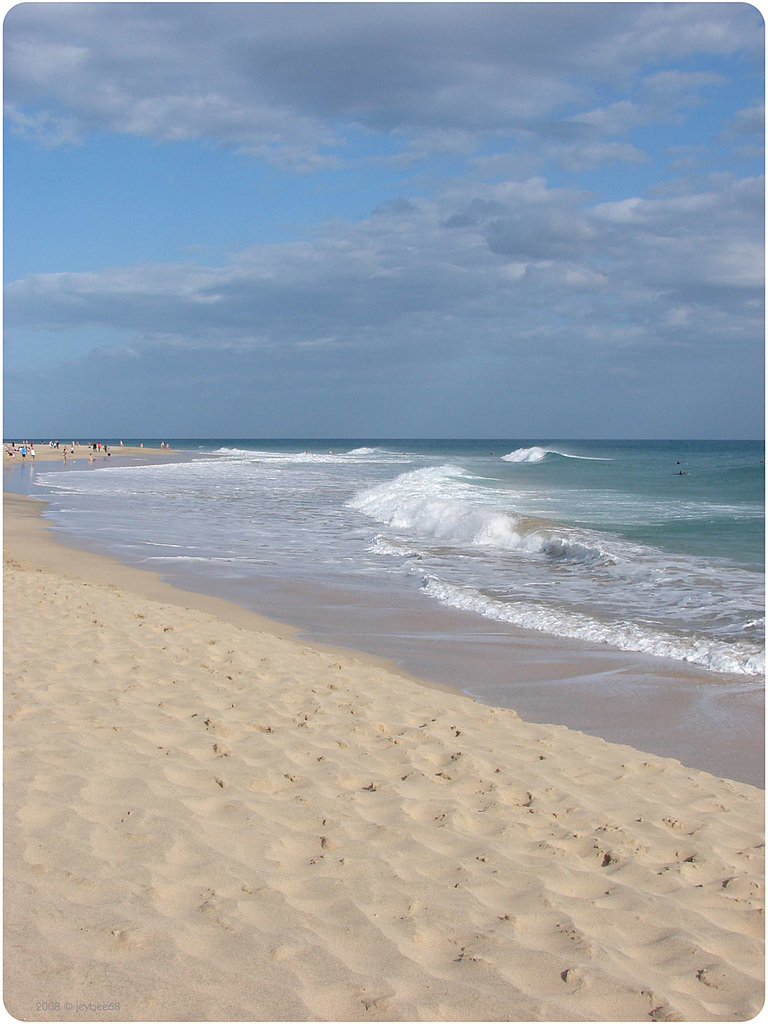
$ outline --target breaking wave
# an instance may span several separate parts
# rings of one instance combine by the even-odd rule
[[[407,472],[356,494],[348,504],[387,528],[386,537],[378,533],[367,549],[372,555],[403,558],[402,571],[415,572],[414,556],[426,575],[423,592],[445,604],[490,618],[564,637],[608,644],[620,649],[691,662],[714,671],[753,675],[764,671],[755,587],[755,574],[681,555],[674,555],[607,533],[523,514],[514,508],[515,492],[488,487],[461,468],[448,464]]]
[[[424,541],[460,548],[483,548],[543,555],[553,559],[605,564],[613,563],[616,557],[586,531],[575,532],[544,521],[478,503],[478,494],[464,470],[449,466],[411,471],[356,495],[348,504],[379,522]]]
[[[748,644],[731,644],[711,638],[687,638],[649,629],[630,622],[603,622],[580,613],[529,602],[510,603],[494,599],[473,588],[450,584],[430,574],[424,578],[421,587],[423,592],[443,604],[454,608],[473,612],[487,618],[562,637],[593,643],[602,643],[619,649],[689,662],[717,672],[759,676],[765,672],[765,654]]]
[[[536,446],[517,449],[501,457],[502,460],[513,463],[534,463],[543,461],[547,456],[552,455],[567,458],[589,461],[613,461],[606,458],[591,456],[583,456],[571,454],[557,450]]]

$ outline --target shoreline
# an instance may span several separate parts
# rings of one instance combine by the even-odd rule
[[[358,594],[326,587],[320,594],[310,582],[287,582],[267,576],[240,589],[231,581],[199,576],[184,568],[171,573],[166,566],[162,578],[174,589],[166,593],[168,599],[203,601],[212,594],[229,606],[230,621],[242,621],[242,614],[265,617],[281,624],[288,634],[314,644],[380,659],[388,667],[439,690],[445,687],[490,706],[512,708],[527,721],[555,723],[684,763],[720,776],[764,787],[765,746],[759,681],[744,677],[719,677],[692,664],[594,645],[480,619],[468,612],[424,603],[417,596],[405,596],[397,606],[372,590]],[[88,538],[47,530],[51,542],[102,557],[116,557],[98,543],[99,532]],[[30,494],[35,468],[6,465],[6,486]],[[165,450],[126,449],[133,463],[165,462]],[[183,449],[166,451],[170,461],[194,459],[195,453]],[[88,470],[108,468],[109,459],[95,457]],[[132,571],[159,578],[143,566]],[[80,469],[84,460],[78,457],[73,468]],[[171,598],[170,593],[190,595],[186,598]]]
[[[536,724],[448,689],[440,692],[376,659],[290,638],[293,631],[219,599],[181,592],[144,571],[61,544],[38,516],[39,500],[5,494],[6,875],[5,1005],[20,1020],[72,1020],[64,1004],[101,1003],[103,1020],[490,1020],[750,1020],[762,1003],[762,920],[763,791],[566,728]]]
[[[475,703],[474,698],[462,693],[459,689],[434,681],[424,680],[400,668],[392,659],[300,637],[304,630],[300,627],[262,615],[226,598],[185,589],[166,582],[152,570],[125,565],[114,557],[71,544],[42,519],[42,513],[48,504],[47,499],[6,491],[3,495],[3,546],[12,558],[33,562],[40,568],[90,584],[117,586],[139,597],[209,614],[233,626],[256,633],[265,633],[335,656],[353,657],[363,663],[411,679],[415,684],[456,695]]]

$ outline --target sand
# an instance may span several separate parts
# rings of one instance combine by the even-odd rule
[[[297,642],[289,630],[226,603],[175,590],[148,574],[55,543],[37,516],[38,501],[5,495],[5,1005],[15,1017],[30,1020],[745,1020],[759,1012],[763,996],[763,791],[565,728],[527,723],[513,713],[417,682],[377,659]]]
[[[76,443],[73,450],[71,443],[61,442],[60,449],[50,448],[47,442],[34,443],[35,459],[29,453],[23,458],[20,453],[21,442],[16,441],[16,455],[10,455],[11,443],[6,440],[3,445],[3,464],[34,464],[53,461],[64,462],[64,452],[66,447],[68,461],[89,460],[95,463],[108,462],[115,457],[150,457],[154,460],[168,455],[179,454],[168,448],[155,448],[136,446],[110,446],[111,455],[107,455],[104,451],[93,451],[92,447],[85,444]]]

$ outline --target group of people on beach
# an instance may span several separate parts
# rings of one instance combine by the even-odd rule
[[[24,462],[28,455],[34,461],[35,455],[34,443],[28,440],[21,442],[13,441],[5,443],[4,450],[6,455],[12,458],[20,457]],[[112,453],[110,446],[103,442],[89,442],[86,446],[88,453],[88,460],[92,463],[94,454],[104,455],[110,457]],[[79,442],[72,441],[70,446],[64,445],[63,450],[63,460],[67,461],[68,456],[73,457],[76,453],[76,448],[83,447]],[[57,439],[39,443],[46,443],[51,449],[60,450],[60,443]],[[171,445],[166,442],[160,442],[160,449],[171,450]],[[123,447],[125,443],[121,439],[118,444]],[[145,443],[141,442],[139,447],[143,448]]]
[[[88,446],[89,450],[89,463],[91,463],[93,459],[93,454],[104,454],[108,457],[111,457],[111,449],[104,443],[98,442],[94,442]]]
[[[34,442],[27,440],[22,442],[11,441],[5,445],[5,452],[10,458],[21,457],[23,462],[29,456],[33,461],[36,455],[34,446]],[[111,457],[111,451],[105,443],[99,442],[92,442],[86,446],[89,453],[89,461],[91,461],[93,451]],[[63,449],[63,458],[66,463],[68,455],[74,456],[76,446],[79,442],[72,441],[68,449],[66,444]],[[45,442],[52,450],[59,450],[61,445],[57,439]]]
[[[35,455],[34,443],[30,441],[24,441],[19,443],[13,440],[10,444],[5,446],[5,453],[14,459],[18,454],[24,461],[28,454],[34,461]]]

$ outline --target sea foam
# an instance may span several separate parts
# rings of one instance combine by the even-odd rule
[[[506,622],[519,627],[586,642],[604,644],[623,650],[689,662],[719,672],[748,675],[762,675],[765,671],[765,654],[750,645],[730,644],[710,638],[684,638],[646,628],[630,622],[604,622],[582,614],[540,604],[522,601],[513,603],[496,600],[471,587],[459,586],[429,575],[422,580],[422,592],[447,606],[475,613],[489,619]]]
[[[586,461],[613,461],[604,457],[576,455],[553,449],[535,446],[516,449],[500,458],[504,461],[514,463],[534,463],[541,462],[550,455]]]
[[[425,541],[458,547],[483,548],[544,555],[554,559],[571,559],[583,562],[612,562],[616,559],[585,531],[580,533],[506,510],[478,504],[479,490],[472,486],[470,477],[457,467],[445,465],[441,467],[416,470],[359,493],[349,502],[350,506],[389,526]]]
[[[675,555],[610,534],[523,514],[515,508],[516,492],[509,488],[490,487],[458,466],[445,464],[408,472],[357,493],[348,504],[388,528],[386,537],[379,533],[367,550],[375,555],[403,558],[403,571],[414,572],[413,555],[427,571],[422,592],[444,604],[518,626],[631,651],[691,662],[719,672],[755,675],[764,670],[764,656],[755,640],[760,635],[759,622],[748,615],[754,604],[754,575],[736,568],[717,567],[690,556]]]

